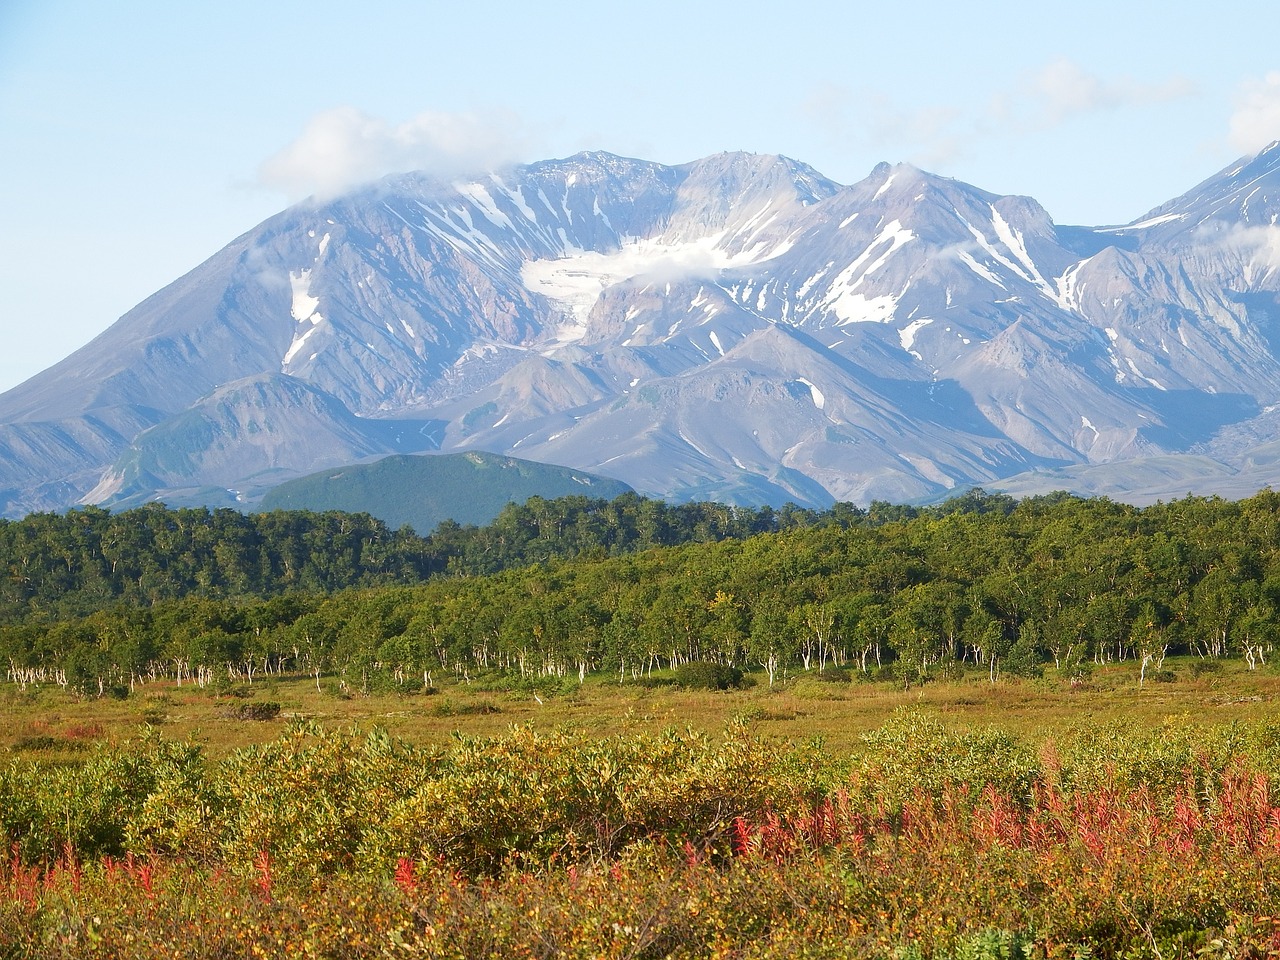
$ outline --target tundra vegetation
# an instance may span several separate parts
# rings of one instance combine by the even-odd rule
[[[1241,503],[1193,498],[1143,509],[1058,495],[1017,502],[978,491],[940,506],[766,510],[574,498],[509,507],[491,527],[392,532],[367,516],[171,511],[157,505],[116,515],[94,509],[0,524],[0,645],[9,675],[0,692],[8,761],[0,770],[0,957],[318,956],[813,957],[1280,957],[1280,741],[1272,651],[1280,591],[1280,499],[1268,491]]]

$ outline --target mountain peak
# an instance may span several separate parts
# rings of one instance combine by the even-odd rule
[[[1148,230],[1150,236],[1168,242],[1186,234],[1218,226],[1273,226],[1280,218],[1280,141],[1274,141],[1255,154],[1243,156],[1184,194],[1153,209],[1122,230]]]
[[[758,191],[763,188],[789,188],[795,191],[802,203],[809,203],[831,196],[840,189],[839,185],[825,177],[808,165],[780,154],[761,154],[738,151],[720,153],[682,165],[679,169],[686,171],[690,181],[699,181],[722,185],[728,191]]]
[[[617,174],[638,166],[648,165],[648,162],[626,157],[606,151],[581,151],[563,160],[549,162],[563,166],[581,169],[598,169]]]
[[[1280,154],[1280,139],[1272,141],[1260,150],[1257,155],[1259,157],[1276,154]]]
[[[626,157],[604,151],[581,151],[566,158],[546,160],[526,165],[520,168],[526,175],[538,180],[550,179],[572,181],[571,183],[596,184],[611,180],[616,181],[634,179],[649,181],[660,179],[665,168],[655,162]]]
[[[873,197],[915,187],[923,183],[953,183],[948,179],[929,173],[907,162],[902,162],[891,164],[883,161],[876,164],[865,178],[853,186],[855,190],[863,192],[870,190]]]
[[[1243,184],[1253,181],[1272,172],[1280,170],[1280,141],[1273,141],[1255,154],[1242,157],[1219,173],[1218,178]]]

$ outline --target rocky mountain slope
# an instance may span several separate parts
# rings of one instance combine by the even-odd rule
[[[0,486],[6,516],[82,502],[132,502],[153,497],[250,502],[287,477],[389,453],[485,450],[617,477],[645,494],[751,502],[926,499],[969,484],[1036,486],[1036,477],[1072,477],[1117,496],[1177,477],[1208,491],[1232,476],[1267,482],[1280,473],[1280,413],[1273,408],[1280,385],[1280,145],[1273,144],[1125,227],[1059,227],[1032,198],[999,196],[904,165],[879,165],[864,181],[845,187],[786,157],[724,154],[674,168],[595,152],[448,183],[418,174],[395,177],[332,201],[298,205],[263,223],[121,318],[95,341],[0,398]]]

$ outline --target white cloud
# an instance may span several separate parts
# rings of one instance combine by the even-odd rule
[[[972,146],[1001,136],[1023,135],[1052,129],[1075,117],[1178,100],[1195,94],[1193,82],[1179,75],[1157,82],[1145,82],[1129,77],[1104,77],[1090,72],[1072,60],[1060,57],[1021,77],[1015,88],[995,95],[986,104],[907,106],[878,93],[858,93],[835,85],[816,90],[803,109],[822,125],[832,139],[843,143],[860,142],[894,156],[905,156],[926,167],[949,164],[968,153]]]
[[[329,197],[392,173],[422,170],[444,177],[496,169],[515,161],[528,146],[529,137],[522,123],[508,114],[478,115],[428,111],[400,124],[392,124],[348,105],[321,112],[310,120],[300,136],[262,164],[258,172],[259,182],[296,200],[309,195]]]
[[[1253,275],[1256,279],[1269,278],[1273,269],[1280,266],[1280,227],[1267,225],[1263,226],[1251,226],[1235,225],[1225,236],[1215,233],[1207,225],[1204,229],[1205,235],[1220,243],[1226,244],[1238,254],[1243,260],[1256,266],[1261,265],[1263,270],[1246,271],[1246,276]]]
[[[1230,141],[1233,147],[1249,153],[1256,152],[1280,137],[1280,71],[1271,71],[1262,79],[1248,81],[1241,85],[1236,97],[1236,108],[1230,120]]]
[[[1087,71],[1078,64],[1065,58],[1059,58],[1047,64],[1035,74],[1031,85],[1032,95],[1024,106],[1036,111],[1043,122],[1055,124],[1079,114],[1173,101],[1194,94],[1194,85],[1187,78],[1176,76],[1159,83],[1144,83],[1129,77],[1107,79]]]
[[[1071,115],[1095,110],[1109,105],[1110,95],[1100,78],[1085,71],[1077,64],[1062,57],[1044,66],[1033,78],[1031,103],[1037,108],[1044,110],[1048,120],[1059,121]]]

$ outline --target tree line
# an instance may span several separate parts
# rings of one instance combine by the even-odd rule
[[[671,504],[628,493],[611,501],[578,496],[508,505],[492,523],[482,527],[446,522],[426,537],[407,527],[394,531],[370,515],[339,512],[275,511],[247,514],[230,509],[168,508],[160,502],[118,513],[91,506],[61,514],[37,513],[16,521],[0,520],[0,622],[83,616],[117,603],[147,605],[189,597],[268,597],[286,593],[327,593],[348,588],[420,583],[435,576],[491,573],[556,557],[609,556],[653,547],[736,538],[867,514],[855,508],[818,512],[791,507],[778,510],[707,503]]]
[[[427,538],[387,530],[368,517],[214,513],[147,508],[115,516],[96,511],[32,518],[0,527],[0,539],[10,551],[16,529],[62,529],[82,552],[64,552],[67,578],[89,564],[98,572],[82,575],[80,614],[13,580],[12,567],[0,648],[14,679],[54,681],[95,693],[162,676],[194,680],[303,671],[365,689],[377,683],[419,690],[442,673],[467,678],[492,670],[527,677],[578,678],[603,671],[633,683],[674,664],[708,662],[762,670],[770,683],[786,670],[884,671],[909,681],[975,664],[996,676],[1053,667],[1072,677],[1100,662],[1139,661],[1144,679],[1172,653],[1198,655],[1207,666],[1228,656],[1266,665],[1276,641],[1280,606],[1280,495],[1268,490],[1241,502],[1192,497],[1142,509],[1106,500],[1054,495],[1020,501],[976,491],[937,507],[770,511],[707,505],[671,507],[630,495],[615,501],[531,501],[483,529],[443,526]],[[102,535],[132,521],[152,524],[134,542],[169,534],[180,546],[172,552],[115,557]],[[239,553],[217,531],[296,531]],[[164,587],[147,597],[134,571],[150,562],[141,582]]]

